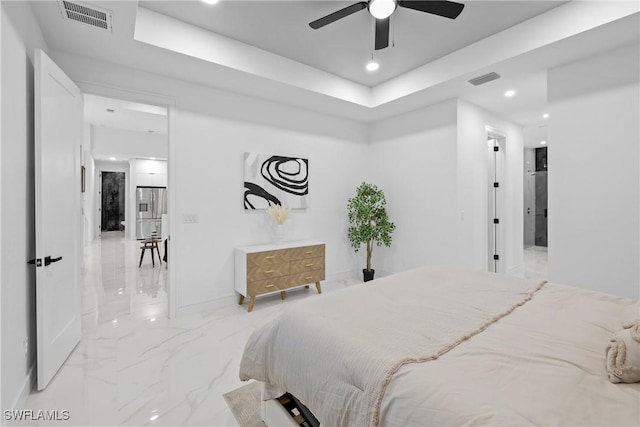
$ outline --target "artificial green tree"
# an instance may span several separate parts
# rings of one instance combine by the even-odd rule
[[[367,259],[366,270],[371,271],[371,259],[374,242],[377,246],[383,245],[390,247],[392,239],[391,233],[397,228],[394,223],[389,220],[386,210],[386,199],[383,191],[374,185],[363,182],[356,190],[356,195],[348,200],[348,217],[350,225],[348,229],[348,237],[351,242],[354,249],[357,253],[364,242],[367,248]]]

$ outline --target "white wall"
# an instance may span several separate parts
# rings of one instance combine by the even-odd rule
[[[461,100],[458,102],[457,123],[457,191],[458,215],[460,222],[457,251],[460,265],[477,270],[487,270],[488,248],[487,244],[488,234],[488,150],[486,126],[499,130],[506,136],[506,145],[504,149],[504,182],[499,185],[504,188],[505,196],[504,218],[500,218],[500,224],[505,232],[504,236],[505,250],[501,257],[504,256],[505,273],[516,273],[523,267],[523,186],[522,175],[523,153],[523,135],[521,127],[503,119],[490,112]]]
[[[488,252],[488,146],[485,125],[500,130],[506,135],[504,182],[506,206],[501,223],[505,230],[505,250],[500,252],[508,273],[520,272],[523,262],[523,189],[522,185],[523,139],[521,127],[462,100],[452,100],[372,125],[370,163],[375,166],[369,173],[370,180],[385,190],[388,202],[388,213],[397,226],[392,247],[376,249],[383,271],[391,273],[426,264],[446,264],[486,271]]]
[[[458,226],[456,201],[455,197],[457,181],[456,172],[456,125],[457,105],[455,99],[394,118],[385,120],[372,125],[369,161],[371,168],[367,179],[385,191],[390,218],[396,225],[391,248],[374,248],[372,267],[378,270],[377,274],[394,273],[422,265],[457,265],[456,231]],[[365,254],[363,247],[359,256],[360,268],[364,268]]]
[[[362,160],[363,144],[343,139],[332,138],[284,129],[222,119],[213,116],[182,111],[178,123],[175,171],[177,178],[175,191],[178,223],[172,239],[176,244],[174,259],[179,269],[178,304],[182,309],[209,300],[233,296],[233,246],[273,242],[271,221],[263,211],[245,211],[243,207],[243,153],[247,151],[270,153],[307,158],[309,162],[309,184],[308,209],[293,212],[285,225],[285,240],[316,238],[327,243],[326,269],[328,276],[352,275],[353,268],[352,255],[346,235],[346,202],[351,193],[359,183],[367,166]],[[199,217],[199,224],[182,224],[182,215],[194,213]]]
[[[639,202],[639,135],[640,100],[638,81],[640,70],[639,46],[635,45],[550,70],[548,77],[548,94],[550,115],[548,156],[550,165],[549,175],[549,279],[553,281],[626,296],[638,298],[640,281],[639,245],[640,221]]]
[[[363,124],[211,88],[207,88],[143,72],[57,52],[53,59],[75,80],[97,85],[141,92],[175,100],[178,109],[173,117],[176,140],[169,158],[170,196],[175,198],[176,215],[170,246],[170,277],[176,277],[178,314],[206,309],[231,302],[235,297],[233,287],[233,246],[263,243],[273,240],[270,224],[265,212],[248,212],[243,209],[243,152],[252,151],[304,157],[310,160],[310,182],[309,209],[294,213],[287,225],[285,239],[317,238],[327,242],[327,273],[329,277],[351,277],[357,259],[350,248],[347,237],[346,202],[371,166],[362,160],[362,153],[366,151],[367,127]],[[185,225],[181,220],[184,214],[198,214],[199,223]]]
[[[146,157],[166,158],[168,154],[168,146],[167,135],[155,134],[103,127],[95,126],[91,126],[92,130],[92,149],[94,157],[99,158],[101,157],[120,156],[125,158]]]
[[[46,46],[29,4],[25,2],[2,2],[1,47],[2,128],[1,133],[1,196],[2,200],[1,223],[2,234],[1,247],[1,314],[2,318],[1,345],[1,366],[2,410],[22,406],[30,389],[30,374],[35,358],[35,271],[33,266],[27,266],[26,261],[35,256],[34,199],[34,140],[33,127],[34,123],[33,108],[33,48],[40,47],[46,51]],[[24,339],[29,337],[28,352],[25,356]]]

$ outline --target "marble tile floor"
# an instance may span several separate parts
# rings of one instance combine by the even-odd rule
[[[534,279],[547,280],[548,276],[547,268],[548,256],[547,247],[537,246],[531,246],[524,249],[524,278]]]
[[[30,394],[25,410],[69,410],[69,421],[25,422],[20,425],[101,426],[237,426],[236,422],[221,395],[243,385],[238,376],[241,353],[250,334],[259,326],[278,315],[286,305],[305,298],[318,297],[314,288],[289,291],[285,302],[278,295],[260,298],[251,314],[246,312],[247,302],[242,307],[234,304],[207,314],[186,316],[175,320],[167,320],[167,271],[164,265],[153,268],[147,254],[139,270],[139,243],[118,233],[106,233],[85,250],[83,305],[83,335],[80,343],[45,390]],[[323,292],[331,292],[361,282],[353,281],[323,282]]]

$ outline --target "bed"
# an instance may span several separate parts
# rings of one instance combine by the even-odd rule
[[[289,392],[305,404],[324,426],[451,426],[474,425],[517,426],[540,425],[577,426],[640,426],[640,384],[615,384],[609,381],[605,367],[605,350],[612,336],[627,322],[639,316],[639,301],[555,284],[526,280],[508,276],[442,267],[423,267],[300,302],[287,308],[280,317],[256,330],[246,344],[240,368],[240,379],[254,379],[265,383],[263,400],[272,399]]]

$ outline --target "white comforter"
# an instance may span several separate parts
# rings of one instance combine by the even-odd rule
[[[640,425],[640,388],[636,385],[609,384],[604,367],[604,350],[609,338],[621,324],[638,315],[637,302],[555,285],[537,283],[498,275],[431,267],[414,270],[302,302],[291,307],[278,319],[255,332],[247,344],[241,365],[241,380],[252,378],[266,382],[273,397],[288,390],[306,404],[325,426],[414,425],[566,425]]]

